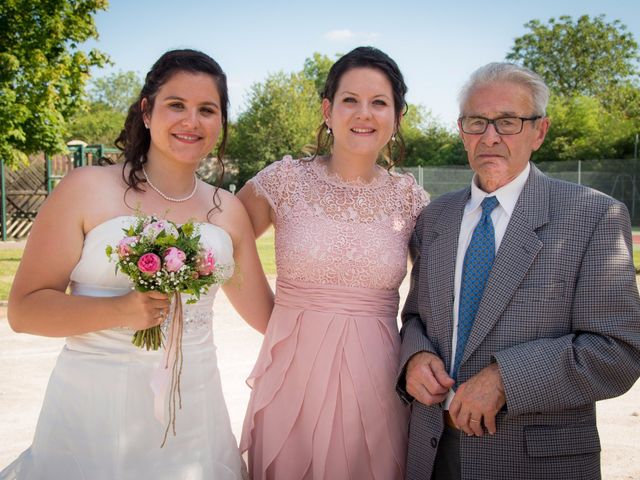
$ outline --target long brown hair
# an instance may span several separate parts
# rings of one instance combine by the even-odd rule
[[[147,163],[147,154],[151,141],[150,131],[145,127],[143,116],[152,112],[157,94],[160,88],[176,74],[181,72],[196,73],[203,73],[211,76],[217,87],[221,103],[220,109],[222,122],[222,135],[218,142],[217,154],[217,161],[221,168],[221,174],[216,184],[213,199],[214,209],[219,208],[220,202],[217,194],[224,177],[224,164],[222,160],[224,155],[227,139],[229,101],[226,75],[218,63],[210,57],[202,52],[189,49],[167,51],[155,63],[147,74],[142,88],[137,98],[129,108],[123,129],[114,143],[122,152],[124,159],[124,166],[122,172],[123,179],[130,189],[141,191],[140,184],[147,182],[141,173],[143,165]],[[144,112],[142,109],[142,99],[146,99]]]

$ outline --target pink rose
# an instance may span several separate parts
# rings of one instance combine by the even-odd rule
[[[165,251],[164,256],[164,263],[167,270],[171,272],[175,272],[179,270],[184,264],[186,259],[186,254],[181,250],[175,247],[170,247]]]
[[[118,254],[120,258],[128,257],[132,252],[132,246],[140,239],[136,236],[124,237],[119,243],[118,241],[117,250]]]
[[[214,255],[212,251],[208,249],[206,250],[202,250],[199,255],[197,261],[197,269],[198,273],[202,276],[206,276],[211,274],[215,270],[216,264]]]
[[[138,268],[141,272],[146,274],[151,275],[159,271],[161,267],[161,261],[160,257],[153,253],[146,253],[140,257],[137,264]]]

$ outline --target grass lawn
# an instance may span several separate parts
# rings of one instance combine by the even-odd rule
[[[22,249],[18,248],[19,249],[12,249],[0,250],[0,300],[7,300],[13,279],[13,277],[18,267],[22,254]]]
[[[275,276],[276,272],[275,262],[274,239],[274,232],[273,228],[269,228],[257,241],[257,250],[266,275]]]

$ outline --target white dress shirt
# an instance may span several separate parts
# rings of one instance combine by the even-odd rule
[[[481,217],[482,213],[481,204],[485,197],[496,196],[500,204],[491,212],[491,218],[494,228],[496,253],[497,253],[514,209],[520,195],[528,178],[531,164],[527,164],[524,170],[514,179],[509,183],[489,194],[480,189],[477,183],[477,174],[473,178],[471,184],[471,195],[465,206],[459,234],[455,269],[454,290],[452,351],[450,371],[449,375],[453,374],[453,365],[457,346],[458,324],[460,293],[463,265],[466,252],[471,240],[473,232]],[[444,404],[444,409],[448,410],[454,395],[454,391],[450,390]]]

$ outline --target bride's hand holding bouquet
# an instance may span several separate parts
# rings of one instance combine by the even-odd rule
[[[201,244],[199,234],[193,222],[178,225],[173,222],[152,216],[138,216],[134,224],[124,230],[124,237],[114,246],[106,246],[106,253],[110,259],[116,262],[116,269],[130,277],[134,289],[140,292],[158,292],[165,295],[146,295],[148,318],[139,318],[140,323],[147,321],[152,326],[136,331],[132,340],[136,346],[157,350],[164,342],[159,324],[163,317],[173,312],[173,321],[181,321],[181,293],[193,296],[186,303],[195,303],[202,294],[206,293],[211,285],[223,283],[225,279],[223,266],[217,265],[212,251]],[[163,300],[168,295],[172,301],[171,312],[167,311],[166,304]],[[176,314],[180,310],[179,320]]]
[[[124,328],[130,329],[138,332],[147,330],[162,324],[167,317],[170,311],[170,299],[168,295],[160,292],[155,291],[141,292],[134,289],[128,294],[122,297],[118,307],[118,315],[122,320],[120,325]],[[152,344],[148,344],[148,349],[152,348]],[[132,343],[135,344],[135,340],[132,336]]]

